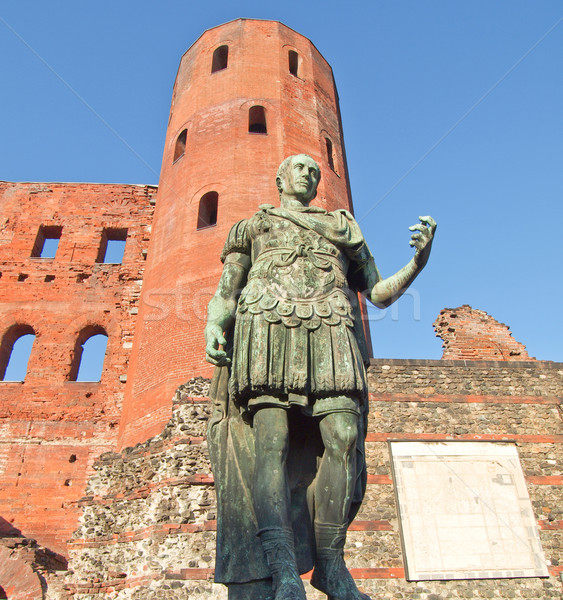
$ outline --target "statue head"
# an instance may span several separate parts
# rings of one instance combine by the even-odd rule
[[[317,187],[321,177],[320,167],[311,157],[305,154],[300,154],[287,157],[280,165],[276,178],[276,183],[280,196],[281,201],[294,199],[305,205],[316,197]]]

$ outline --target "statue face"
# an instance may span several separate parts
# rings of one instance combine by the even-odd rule
[[[290,167],[288,167],[282,177],[278,179],[278,186],[285,195],[293,197],[302,202],[308,202],[313,199],[316,195],[317,186],[320,179],[320,173],[317,164],[310,157],[303,155],[297,155],[292,158]]]

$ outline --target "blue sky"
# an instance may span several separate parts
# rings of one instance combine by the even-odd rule
[[[172,88],[180,56],[205,29],[239,17],[277,19],[310,38],[332,66],[339,92],[355,213],[383,275],[390,275],[411,258],[408,227],[421,215],[432,214],[439,225],[430,265],[394,308],[372,314],[375,357],[439,358],[442,350],[431,325],[441,309],[467,303],[510,325],[513,334],[538,359],[563,361],[561,304],[560,229],[563,194],[563,6],[560,1],[478,0],[396,0],[337,3],[332,1],[236,2],[151,1],[35,2],[23,0],[0,5],[0,61],[2,74],[0,156],[0,179],[12,181],[77,181],[157,184]]]

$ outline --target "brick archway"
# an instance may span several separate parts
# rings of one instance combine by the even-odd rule
[[[43,589],[38,574],[33,571],[30,565],[20,558],[14,557],[12,551],[7,548],[0,548],[0,598],[8,598],[11,600],[37,600],[43,598]]]

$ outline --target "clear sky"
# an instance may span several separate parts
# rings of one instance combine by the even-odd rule
[[[509,325],[514,335],[538,359],[563,361],[561,237],[563,187],[563,5],[560,0],[470,0],[424,0],[271,2],[250,0],[202,2],[170,0],[28,1],[0,3],[1,126],[0,135],[0,179],[11,181],[77,181],[157,184],[174,79],[181,55],[205,29],[239,17],[279,20],[312,40],[333,68],[339,93],[355,213],[384,277],[410,260],[409,227],[421,215],[431,214],[439,223],[431,261],[408,295],[386,311],[372,313],[375,357],[440,358],[440,341],[434,337],[432,323],[442,308],[470,304]]]

